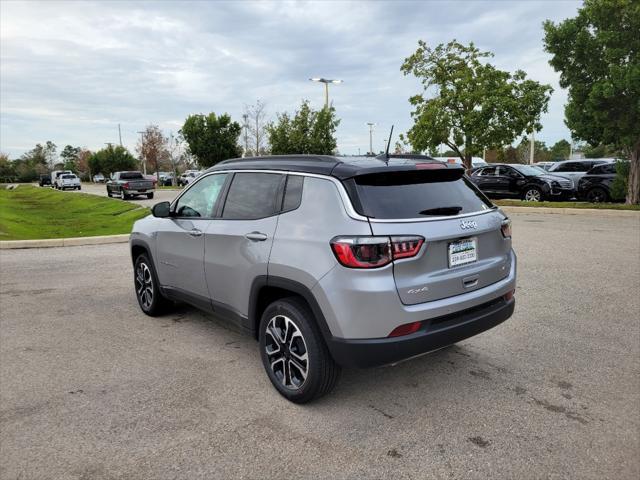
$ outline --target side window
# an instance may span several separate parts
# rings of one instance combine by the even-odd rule
[[[264,173],[236,173],[234,177],[227,196],[222,215],[222,219],[247,220],[264,218],[273,215],[280,210],[279,192],[284,176],[280,174]]]
[[[506,167],[502,166],[500,167],[499,168],[499,175],[502,175],[507,176],[511,178],[519,178],[520,174],[513,169],[509,167]]]
[[[283,212],[289,211],[297,209],[300,205],[302,197],[304,178],[303,176],[295,175],[288,175],[282,207]]]
[[[488,168],[484,168],[479,175],[483,177],[494,176],[497,174],[497,168],[495,167],[486,167]]]
[[[559,172],[572,172],[576,171],[574,162],[568,162],[570,163],[565,163],[558,166],[558,168],[554,171]]]
[[[203,178],[186,191],[178,200],[175,211],[177,216],[182,217],[198,217],[207,218],[213,216],[213,210],[228,174],[224,173],[211,175]]]

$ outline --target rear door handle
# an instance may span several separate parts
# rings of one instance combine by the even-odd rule
[[[189,235],[193,237],[199,237],[202,235],[202,231],[196,228],[194,228],[188,232]]]
[[[264,241],[267,239],[267,235],[263,233],[254,231],[246,234],[245,235],[246,238],[253,241]]]

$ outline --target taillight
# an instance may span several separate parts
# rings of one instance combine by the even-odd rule
[[[424,242],[424,238],[416,236],[398,236],[394,237],[391,237],[391,242],[393,259],[409,258],[417,255],[421,247]]]
[[[128,189],[129,189],[129,183],[127,182],[123,184],[123,188]]]
[[[354,268],[371,268],[380,267],[386,265],[392,261],[390,241],[388,237],[336,237],[331,242],[331,246],[336,257],[341,264],[347,267]]]
[[[331,247],[338,261],[344,266],[351,268],[375,268],[384,266],[397,259],[408,258],[417,255],[424,241],[424,237],[414,236],[398,236],[392,237],[372,236],[334,237],[331,243]]]
[[[501,231],[504,238],[511,238],[512,234],[511,221],[510,219],[504,219],[502,222],[501,227]]]

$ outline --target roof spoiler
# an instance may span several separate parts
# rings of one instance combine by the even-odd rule
[[[356,183],[362,185],[382,186],[389,185],[401,185],[421,183],[449,182],[459,180],[466,173],[463,168],[445,168],[441,169],[406,169],[390,171],[386,168],[376,172],[369,170],[353,177]]]

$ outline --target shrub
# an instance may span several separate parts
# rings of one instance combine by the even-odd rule
[[[615,200],[625,200],[627,192],[627,187],[630,168],[630,162],[626,161],[616,161],[616,176],[614,179],[611,189],[612,198]]]

